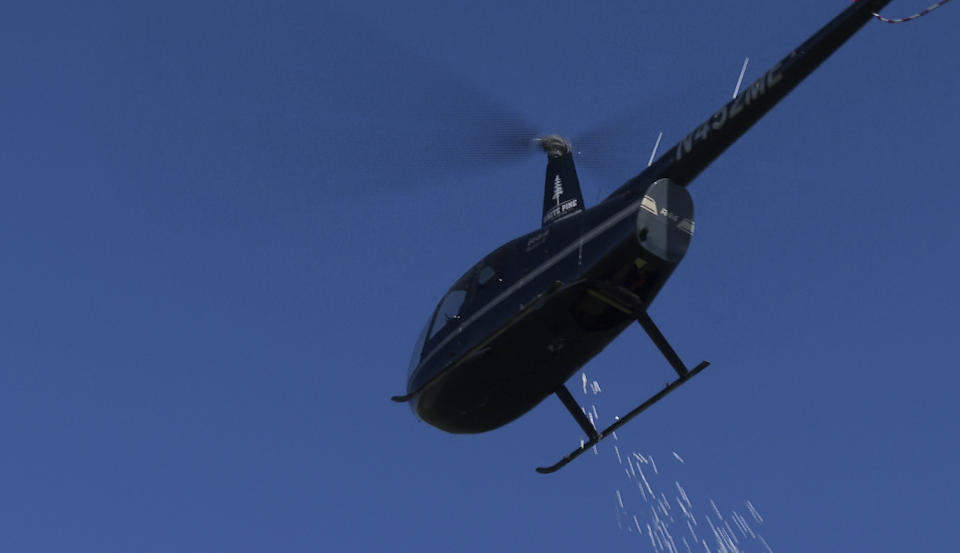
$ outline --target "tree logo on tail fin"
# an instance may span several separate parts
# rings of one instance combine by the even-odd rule
[[[556,202],[559,207],[560,204],[560,199],[562,196],[564,191],[563,190],[562,181],[559,174],[555,176],[554,185],[554,192],[552,197]]]

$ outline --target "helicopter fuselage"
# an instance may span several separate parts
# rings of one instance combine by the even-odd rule
[[[636,319],[637,310],[645,310],[683,257],[693,231],[692,205],[685,189],[664,178],[651,186],[646,194],[622,194],[509,242],[482,259],[453,285],[428,324],[419,363],[415,362],[408,380],[408,392],[417,394],[410,403],[419,418],[446,431],[460,433],[481,432],[502,426],[528,411],[549,395]]]
[[[419,418],[448,432],[467,433],[488,431],[514,420],[555,392],[590,439],[573,453],[543,472],[556,470],[709,365],[705,362],[687,370],[645,312],[685,254],[694,229],[692,201],[685,188],[700,173],[874,16],[889,0],[857,0],[713,114],[637,176],[627,181],[596,207],[582,211],[582,198],[571,202],[571,190],[579,191],[570,153],[552,152],[545,185],[543,228],[510,241],[486,256],[454,284],[432,314],[415,349],[407,383],[407,394],[393,400],[408,401]],[[637,320],[677,372],[679,378],[606,429],[598,430],[583,414],[563,383],[580,367],[598,353],[632,322]]]

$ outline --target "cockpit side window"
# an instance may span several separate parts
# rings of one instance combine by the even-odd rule
[[[460,317],[460,310],[466,297],[466,291],[462,290],[451,290],[444,298],[441,302],[438,308],[429,333],[429,338],[433,338],[438,332],[449,324],[458,324]]]
[[[477,273],[477,281],[478,285],[482,286],[486,284],[492,280],[496,274],[494,270],[490,265],[486,265],[480,269]]]

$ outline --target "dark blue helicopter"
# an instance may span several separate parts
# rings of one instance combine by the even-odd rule
[[[889,0],[865,0],[854,3],[703,122],[643,172],[626,182],[598,205],[585,209],[569,143],[554,134],[538,141],[548,157],[541,228],[504,244],[483,258],[454,283],[434,311],[415,346],[409,370],[406,395],[391,398],[398,402],[409,402],[416,415],[433,426],[452,433],[478,433],[498,428],[523,415],[551,394],[556,394],[590,439],[552,466],[536,469],[543,474],[557,470],[709,366],[706,360],[688,369],[648,315],[646,310],[683,258],[695,230],[693,203],[685,186],[872,18]],[[573,398],[564,382],[635,321],[643,328],[677,374],[677,378],[604,430],[597,430]]]

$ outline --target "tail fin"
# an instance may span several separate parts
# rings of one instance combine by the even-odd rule
[[[541,139],[540,144],[548,154],[548,162],[546,170],[543,207],[542,226],[546,226],[568,216],[583,210],[584,206],[578,178],[569,144],[560,137],[553,135]]]

